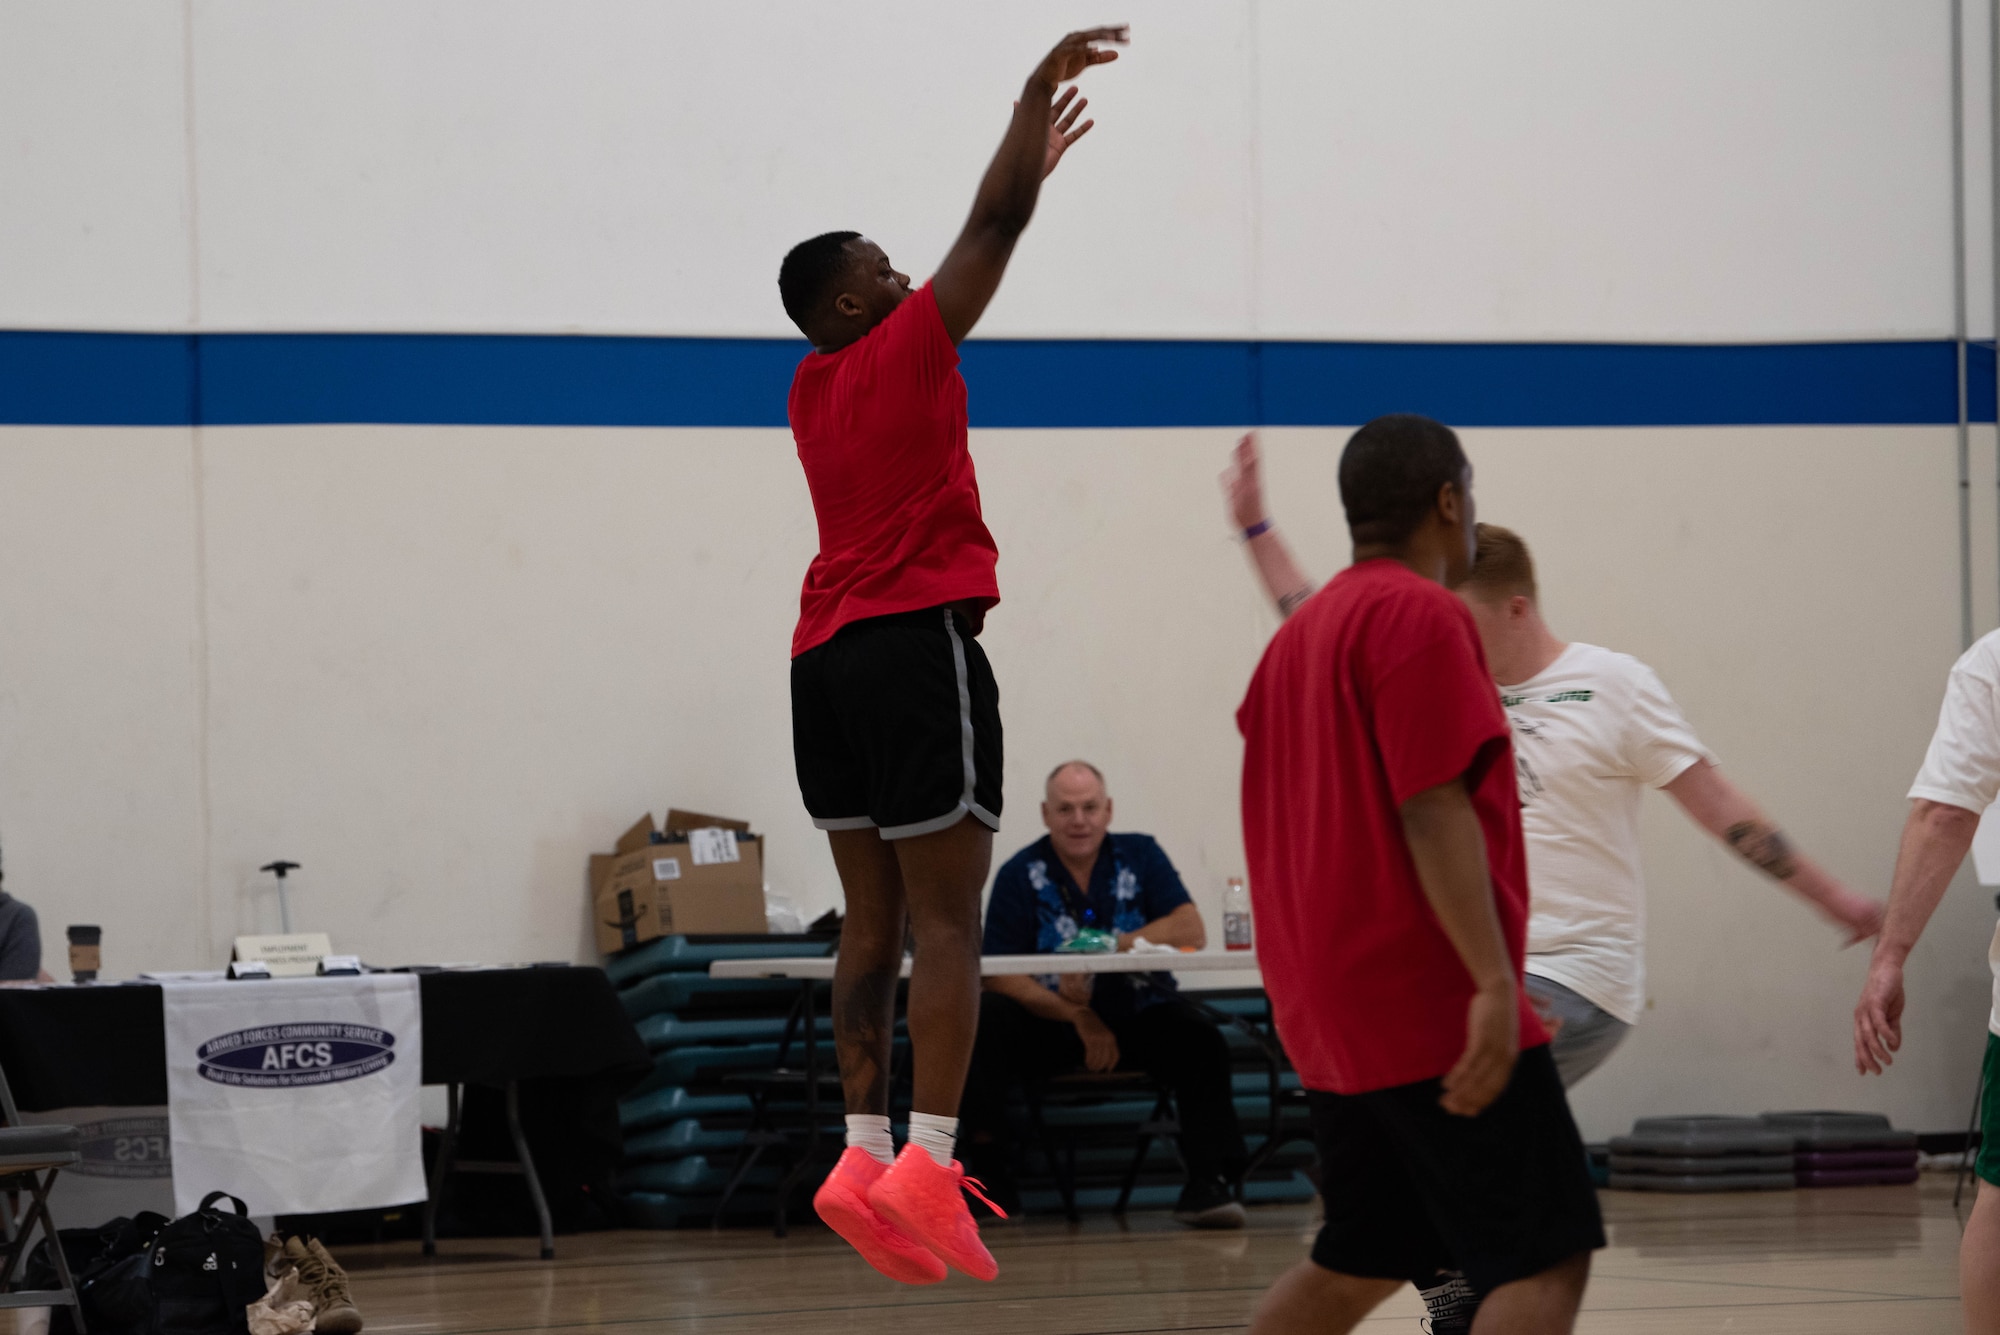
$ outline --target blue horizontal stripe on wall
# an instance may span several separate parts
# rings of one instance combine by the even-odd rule
[[[201,335],[199,348],[203,422],[210,424],[338,422],[503,425],[662,426],[784,426],[791,371],[807,347],[802,341],[565,336],[559,335]]]
[[[1737,345],[1503,344],[995,339],[968,341],[962,352],[975,426],[1069,428],[1356,424],[1386,411],[1422,412],[1465,427],[1883,424],[1948,424],[1956,420],[1955,347],[1940,340]],[[782,427],[791,370],[806,348],[799,340],[512,335],[290,334],[138,334],[0,331],[0,424],[133,425],[364,423],[516,425]],[[1995,420],[1993,345],[1981,344],[1968,357],[1970,407],[1975,421]]]
[[[1202,341],[972,340],[961,345],[962,373],[968,384],[968,410],[973,425],[985,427],[1214,427],[1257,423],[1258,343]]]
[[[187,336],[136,334],[0,331],[0,424],[187,425],[197,412],[193,371],[193,339]]]
[[[1274,343],[1265,345],[1264,419],[1279,425],[1363,421],[1386,412],[1417,411],[1455,425],[1508,427],[1937,423],[1957,421],[1955,346],[1947,341],[1783,345],[1419,345]],[[1991,382],[1991,354],[1981,357]]]

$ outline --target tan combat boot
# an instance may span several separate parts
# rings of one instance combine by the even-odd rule
[[[292,1262],[287,1253],[286,1240],[282,1235],[274,1232],[264,1242],[264,1272],[267,1280],[275,1279],[292,1267]]]
[[[292,1263],[314,1310],[314,1330],[320,1335],[353,1335],[363,1329],[363,1319],[350,1296],[347,1274],[317,1239],[302,1241],[295,1237],[286,1241],[286,1256]]]

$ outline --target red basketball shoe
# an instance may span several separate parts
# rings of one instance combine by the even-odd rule
[[[966,1177],[959,1162],[941,1168],[921,1146],[906,1145],[894,1164],[869,1188],[868,1198],[875,1211],[953,1267],[974,1278],[991,1282],[997,1275],[997,1265],[982,1241],[963,1194],[970,1191],[1004,1218],[1005,1214],[979,1191],[979,1183]]]
[[[945,1262],[920,1243],[914,1241],[871,1205],[870,1188],[891,1170],[860,1147],[846,1147],[837,1164],[814,1196],[814,1206],[821,1219],[853,1246],[870,1265],[889,1278],[912,1286],[942,1282],[947,1273]]]

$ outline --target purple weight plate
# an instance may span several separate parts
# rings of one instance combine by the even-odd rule
[[[1904,1185],[1916,1182],[1920,1171],[1914,1166],[1901,1169],[1887,1168],[1833,1170],[1805,1170],[1797,1174],[1798,1186],[1813,1188],[1877,1185]]]
[[[1802,1171],[1831,1171],[1877,1169],[1901,1170],[1915,1167],[1919,1153],[1915,1149],[1896,1150],[1801,1151],[1796,1156],[1796,1166]]]

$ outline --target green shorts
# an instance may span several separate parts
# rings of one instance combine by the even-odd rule
[[[1975,1163],[1975,1173],[1983,1181],[2000,1187],[2000,1037],[1989,1033],[1983,1065],[1983,1078],[1980,1109],[1981,1143]]]

